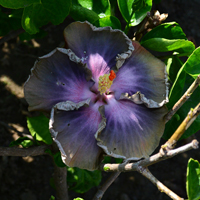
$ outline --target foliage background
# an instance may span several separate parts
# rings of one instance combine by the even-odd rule
[[[0,89],[1,93],[0,106],[0,120],[6,123],[14,126],[17,130],[27,132],[26,117],[29,113],[27,111],[27,105],[23,97],[23,91],[22,87],[27,78],[34,63],[37,57],[46,54],[58,46],[62,46],[64,42],[62,32],[67,25],[73,21],[72,17],[67,17],[65,21],[59,25],[55,25],[47,26],[44,31],[35,36],[34,40],[23,42],[16,38],[5,43],[1,46],[0,61]],[[50,157],[46,156],[40,156],[38,157],[28,157],[24,158],[12,157],[0,157],[0,196],[2,200],[12,199],[13,200],[23,200],[27,199],[34,200],[40,200],[49,199],[54,192],[53,188],[48,184],[53,173],[53,165]],[[121,174],[120,176],[109,189],[103,198],[103,200],[115,199],[119,200],[156,199],[166,200],[171,199],[164,194],[159,192],[155,186],[143,177],[135,172]],[[154,5],[154,9],[158,9],[161,13],[164,12],[170,14],[166,21],[177,21],[186,34],[188,38],[193,39],[198,47],[200,44],[200,38],[198,19],[200,17],[199,8],[200,4],[199,1],[189,1],[179,0],[175,1],[169,0],[162,0],[160,4]],[[185,187],[187,161],[191,157],[197,160],[200,155],[199,151],[191,151],[162,162],[150,167],[151,172],[161,181],[181,196],[186,198]],[[8,131],[5,127],[0,124],[0,146],[8,146],[12,140],[18,137],[18,133]],[[85,194],[79,196],[85,199],[91,199],[97,189],[94,188]],[[125,22],[119,12],[117,17],[121,20],[123,28],[125,26]],[[182,140],[179,145],[186,143],[193,138],[189,138],[186,140]],[[70,192],[70,199],[77,196],[77,194]],[[103,173],[103,180],[110,174]],[[46,34],[45,30],[49,33],[43,38],[39,38]],[[200,140],[198,133],[195,137]],[[11,29],[18,29],[17,25]],[[6,31],[7,24],[5,24],[5,32]]]

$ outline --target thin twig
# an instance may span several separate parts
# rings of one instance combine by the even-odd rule
[[[108,172],[116,172],[116,171],[120,172],[137,171],[138,169],[138,167],[147,167],[154,164],[159,162],[170,158],[175,156],[176,155],[192,149],[197,149],[199,144],[197,140],[193,140],[193,141],[181,147],[171,150],[165,151],[161,148],[160,152],[150,157],[139,161],[135,163],[121,164],[101,164],[100,166],[100,170]]]
[[[190,110],[187,116],[177,129],[167,142],[161,147],[164,148],[168,148],[172,149],[176,143],[180,138],[183,134],[190,126],[194,121],[200,113],[200,102],[195,108]]]
[[[47,145],[43,145],[41,146],[26,148],[9,147],[0,147],[0,156],[19,156],[23,157],[30,156],[47,155],[45,154],[49,155],[44,151],[49,147]]]
[[[167,123],[178,110],[190,97],[196,88],[199,86],[200,82],[200,75],[198,75],[194,82],[192,84],[185,93],[178,101],[169,112],[166,116],[165,119]]]
[[[54,162],[54,182],[56,190],[56,199],[59,200],[69,200],[68,194],[67,183],[67,168],[65,167],[58,167]]]
[[[93,199],[94,200],[100,200],[103,196],[105,192],[108,188],[116,179],[120,174],[122,172],[114,172],[106,181],[100,188],[99,186],[99,188]]]
[[[160,190],[160,191],[165,193],[166,194],[171,198],[174,200],[184,200],[184,199],[180,197],[168,188],[163,184],[155,177],[152,175],[150,171],[146,168],[141,168],[137,171],[139,172],[153,183],[153,184],[157,186],[158,190]]]

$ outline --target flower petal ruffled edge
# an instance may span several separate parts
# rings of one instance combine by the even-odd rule
[[[51,100],[49,99],[47,104],[45,106],[40,103],[39,99],[40,95],[38,97],[38,101],[34,100],[33,94],[32,94],[35,89],[35,98],[37,99],[36,96],[37,96],[39,91],[38,92],[35,88],[34,81],[36,79],[38,79],[42,81],[43,78],[45,81],[45,77],[41,77],[40,63],[43,62],[44,64],[45,60],[48,60],[48,58],[51,62],[51,57],[53,57],[55,53],[60,53],[67,56],[68,60],[74,63],[74,64],[78,64],[78,65],[83,72],[84,70],[84,78],[85,78],[87,82],[91,79],[92,79],[92,74],[90,70],[88,69],[87,65],[82,63],[80,58],[79,58],[69,49],[60,48],[56,48],[48,54],[38,58],[33,67],[31,70],[31,74],[28,78],[24,85],[24,92],[25,98],[29,104],[29,111],[38,110],[43,111],[49,113],[51,109],[56,103],[64,101],[64,99],[59,96],[60,97],[55,97],[58,99],[53,101],[55,102],[50,102]],[[50,76],[47,74],[48,77],[52,76],[52,72],[50,72],[46,69],[47,72],[49,72]],[[43,69],[44,72],[44,66],[42,69]],[[42,86],[41,89],[43,88]]]
[[[169,90],[168,75],[166,69],[166,65],[164,71],[165,80],[164,78],[166,88],[165,91],[165,99],[161,102],[157,102],[151,99],[146,98],[144,94],[143,94],[139,91],[136,93],[130,96],[128,93],[122,94],[121,93],[120,99],[126,99],[130,100],[135,103],[138,104],[143,104],[147,106],[149,108],[159,108],[163,106],[164,105],[169,102],[168,96],[169,94]]]
[[[78,167],[84,169],[90,170],[94,170],[98,168],[98,166],[102,159],[103,150],[96,144],[96,140],[94,136],[95,133],[98,128],[98,125],[101,121],[101,116],[98,111],[98,105],[93,107],[89,106],[90,102],[90,98],[86,100],[78,103],[76,103],[69,101],[59,103],[54,106],[51,112],[51,116],[49,124],[50,131],[52,135],[53,139],[56,143],[61,153],[61,157],[63,161],[67,166],[72,167]],[[80,127],[79,128],[79,123],[85,125]]]
[[[143,146],[141,148],[136,145],[138,147],[132,147],[132,149],[136,148],[136,151],[132,151],[133,155],[129,150],[129,155],[125,155],[125,153],[119,154],[117,154],[113,151],[117,150],[111,146],[106,145],[102,137],[101,139],[103,133],[110,122],[107,122],[107,118],[105,114],[105,108],[106,107],[102,106],[98,109],[102,117],[102,120],[97,131],[95,135],[95,137],[97,141],[97,145],[103,149],[106,154],[112,157],[124,159],[124,162],[135,160],[138,160],[142,158],[148,158],[150,154],[154,153],[153,152],[159,144],[160,140],[161,135],[162,136],[164,129],[164,123],[165,125],[164,119],[167,112],[167,108],[168,107],[164,106],[160,108],[153,109],[153,111],[155,118],[154,120],[158,120],[160,122],[159,126],[155,126],[156,128],[156,132],[152,131],[153,135],[152,134],[148,136],[148,133],[146,137],[147,137],[145,141],[144,135],[143,137],[142,135],[139,141],[138,138],[134,138],[139,142],[139,146]],[[109,137],[108,141],[115,141],[115,146],[117,149],[117,144],[114,138],[110,137]],[[147,108],[145,110],[151,113],[151,109]],[[135,140],[130,140],[133,142],[131,145],[135,146],[134,144]],[[144,147],[144,143],[148,144],[150,144],[150,146],[148,146],[148,145]],[[113,130],[113,126],[111,131],[117,132],[117,130]],[[143,124],[147,122],[149,120],[145,120]],[[130,149],[130,146],[125,147]],[[146,105],[142,107],[145,109]],[[122,136],[123,138],[123,134],[119,134]],[[139,121],[136,120],[137,124]],[[140,123],[139,125],[139,126],[141,130]],[[149,137],[153,139],[151,139],[147,138]],[[122,148],[120,144],[120,148],[124,149]],[[158,117],[161,116],[161,118]],[[132,138],[133,139],[133,135]]]
[[[65,111],[74,110],[76,109],[77,110],[81,107],[85,105],[89,106],[90,100],[92,99],[87,99],[87,100],[79,102],[80,103],[75,103],[71,101],[61,102],[58,103],[52,108],[51,113],[49,124],[49,129],[54,141],[56,142],[61,152],[62,157],[63,161],[65,160],[66,156],[61,144],[60,143],[56,138],[58,134],[58,132],[54,131],[53,127],[54,121],[54,114],[56,109],[57,111],[57,109]]]
[[[79,21],[77,22],[73,22],[75,23],[79,23],[83,24],[85,23],[89,25],[94,32],[102,31],[106,30],[112,32],[118,32],[123,35],[126,41],[127,46],[128,44],[128,49],[127,51],[117,55],[116,60],[116,66],[117,70],[122,66],[126,59],[130,57],[132,55],[132,51],[134,51],[134,47],[131,40],[128,37],[125,33],[120,30],[116,29],[112,29],[112,28],[108,26],[106,27],[96,27],[91,24],[87,21],[83,22],[79,22]],[[68,48],[67,44],[67,40],[66,43],[66,47]],[[65,34],[65,29],[64,31],[64,36]]]

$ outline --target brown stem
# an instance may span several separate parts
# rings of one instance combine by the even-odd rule
[[[146,168],[139,168],[138,172],[139,172],[148,179],[156,186],[157,186],[158,190],[165,193],[166,194],[172,199],[175,200],[184,200],[184,199],[180,197],[168,188],[163,184],[155,177],[152,175],[150,171]]]
[[[59,200],[69,200],[68,194],[67,183],[67,168],[65,167],[58,167],[54,162],[54,181],[56,192],[56,199]]]
[[[172,149],[176,143],[180,138],[183,134],[190,126],[194,121],[200,113],[200,102],[195,108],[190,110],[187,116],[177,129],[171,137],[162,147],[163,148],[168,148]]]
[[[100,200],[103,196],[105,192],[108,188],[115,180],[120,174],[122,172],[114,172],[106,181],[98,190],[93,199],[94,200]]]
[[[48,154],[44,151],[49,147],[47,145],[43,145],[41,146],[26,148],[10,147],[0,147],[0,156],[22,156],[20,157],[33,156],[43,155]]]
[[[190,97],[196,88],[199,86],[200,82],[200,75],[198,75],[194,82],[192,84],[185,93],[178,101],[168,113],[165,118],[165,119],[167,123],[178,110]]]
[[[194,140],[191,142],[190,143],[178,148],[166,151],[162,151],[164,150],[161,148],[160,152],[148,158],[142,160],[135,163],[121,164],[104,164],[100,165],[100,170],[108,172],[116,172],[116,171],[120,172],[137,171],[138,169],[138,167],[147,167],[154,164],[159,162],[170,158],[175,156],[176,155],[192,149],[197,149],[199,144],[197,140]]]

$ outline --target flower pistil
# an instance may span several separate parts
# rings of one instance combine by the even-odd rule
[[[98,90],[102,96],[103,93],[106,93],[111,86],[113,82],[113,81],[116,77],[116,75],[114,71],[112,70],[111,69],[110,74],[104,74],[104,75],[99,77],[98,88]]]

